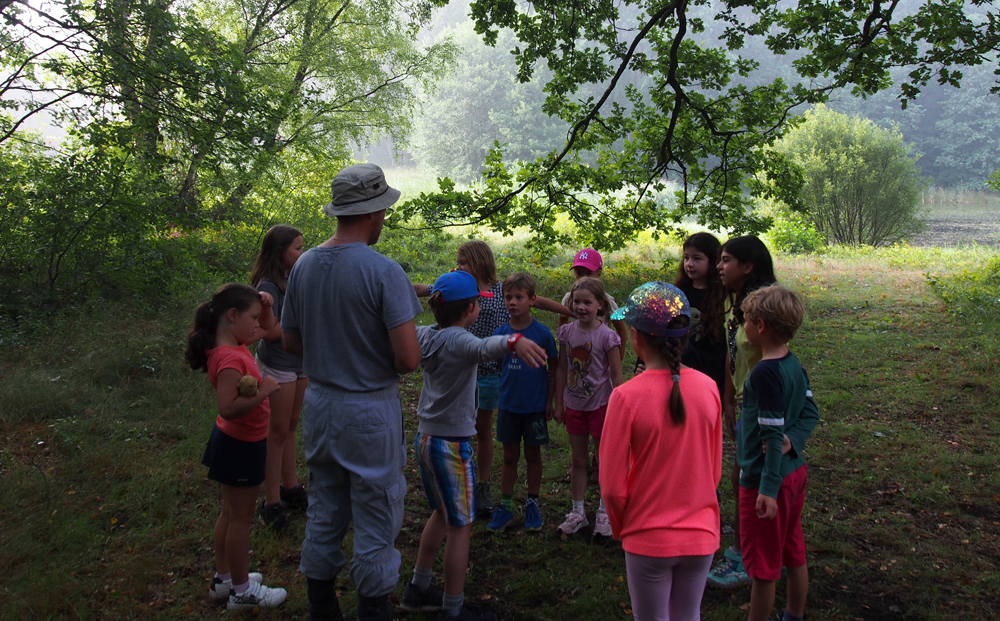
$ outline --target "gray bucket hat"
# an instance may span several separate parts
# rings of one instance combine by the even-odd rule
[[[346,168],[338,173],[332,183],[332,201],[324,206],[324,212],[329,217],[361,215],[384,210],[398,201],[401,195],[400,191],[389,186],[380,167],[373,164],[358,164]]]

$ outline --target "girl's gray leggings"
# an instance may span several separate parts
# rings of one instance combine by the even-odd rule
[[[713,555],[672,557],[651,557],[626,552],[626,566],[633,613],[635,621],[698,621],[700,617],[700,606]]]

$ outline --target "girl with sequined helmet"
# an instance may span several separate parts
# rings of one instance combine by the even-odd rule
[[[600,449],[600,487],[614,538],[622,540],[633,612],[635,619],[698,618],[707,573],[719,543],[719,507],[715,493],[722,471],[722,405],[715,382],[708,376],[681,363],[691,318],[691,307],[685,294],[675,286],[658,280],[636,288],[625,303],[611,317],[625,320],[633,349],[646,361],[646,371],[614,389],[609,400]]]

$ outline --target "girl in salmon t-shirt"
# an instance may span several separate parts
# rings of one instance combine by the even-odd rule
[[[201,304],[196,311],[194,326],[189,334],[185,360],[194,370],[205,370],[216,393],[218,413],[202,462],[209,468],[208,477],[222,486],[222,508],[213,533],[216,573],[208,594],[215,600],[228,600],[227,609],[238,610],[277,606],[287,598],[286,590],[264,587],[260,573],[249,573],[249,533],[258,494],[265,477],[266,445],[270,414],[268,396],[280,389],[274,378],[263,378],[247,346],[260,339],[273,322],[271,296],[245,285],[227,284],[216,291],[211,302]]]
[[[722,473],[722,407],[715,381],[702,373],[680,364],[692,312],[687,298],[677,287],[663,282],[649,282],[634,290],[625,304],[611,316],[629,323],[629,340],[646,365],[646,371],[615,389],[609,402],[600,449],[600,479],[601,489],[614,538],[622,540],[633,612],[636,621],[671,620],[686,621],[700,619],[700,604],[713,556],[719,545],[719,509],[715,492]]]

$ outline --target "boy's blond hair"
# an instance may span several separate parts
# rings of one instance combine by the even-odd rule
[[[777,342],[785,343],[791,340],[802,323],[805,312],[805,307],[801,297],[788,288],[780,285],[775,284],[757,289],[748,294],[741,306],[744,315],[752,321],[760,319],[773,334]]]
[[[492,286],[497,280],[495,259],[490,246],[485,242],[478,240],[472,240],[461,244],[456,252],[464,257],[469,267],[470,272],[477,281],[487,286]]]
[[[516,289],[523,290],[529,298],[535,297],[536,283],[534,277],[525,272],[515,272],[506,277],[503,282],[503,290],[506,292],[511,289]]]

